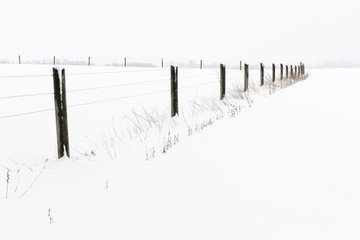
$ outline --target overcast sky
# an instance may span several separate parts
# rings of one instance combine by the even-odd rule
[[[0,15],[1,30],[0,39],[0,59],[13,58],[20,54],[25,58],[39,59],[50,58],[55,55],[61,58],[84,60],[89,56],[101,63],[121,62],[124,56],[134,61],[145,62],[160,59],[186,61],[192,59],[204,59],[204,61],[229,61],[237,62],[241,60],[251,63],[264,62],[272,62],[297,63],[301,61],[308,63],[321,63],[329,61],[360,63],[360,3],[356,0],[344,0],[340,1],[328,0],[249,0],[245,1],[237,0],[207,1],[185,0],[178,1],[164,0],[63,0],[59,1],[47,0],[1,0]]]

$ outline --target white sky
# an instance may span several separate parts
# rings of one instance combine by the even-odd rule
[[[101,63],[121,62],[124,56],[133,61],[157,61],[161,58],[168,60],[177,60],[204,59],[204,61],[230,61],[237,62],[241,60],[251,63],[259,62],[294,63],[301,61],[308,63],[332,61],[360,62],[360,2],[355,0],[334,1],[330,0],[245,0],[200,1],[192,0],[173,1],[169,0],[131,0],[127,1],[115,0],[63,0],[59,1],[47,0],[1,0],[0,13],[1,32],[0,59],[15,58],[20,53],[24,58],[39,59],[50,58],[54,56],[75,60],[86,60],[88,56]]]

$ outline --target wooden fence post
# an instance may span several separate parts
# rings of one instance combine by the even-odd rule
[[[91,60],[89,56],[88,58],[88,66],[92,65],[91,64]]]
[[[203,65],[202,60],[200,60],[200,69],[202,69]]]
[[[177,113],[178,115],[178,67],[170,66],[171,70],[171,117],[174,117]]]
[[[295,66],[295,70],[294,79],[297,75],[297,66]]]
[[[127,66],[126,57],[124,57],[124,67],[126,67]]]
[[[280,80],[283,80],[283,64],[280,64]]]
[[[248,89],[248,83],[249,73],[248,64],[244,64],[244,91],[245,93]]]
[[[263,86],[264,84],[264,67],[263,63],[260,63],[260,86]]]
[[[226,81],[226,66],[222,64],[220,64],[220,100],[221,100],[225,97]]]
[[[275,64],[272,64],[272,81],[275,82]]]
[[[291,64],[290,69],[290,78],[293,78],[293,66]]]
[[[288,72],[289,74],[288,69],[288,65],[286,65],[286,79],[288,79]]]
[[[240,72],[242,69],[242,61],[240,61]]]
[[[298,67],[298,76],[302,75],[301,74],[300,64]]]
[[[163,63],[163,57],[161,60],[161,67],[162,69],[164,64]]]
[[[53,65],[56,65],[56,59],[54,55],[53,60]]]
[[[303,69],[303,74],[305,74],[305,66],[303,62],[303,67],[302,71]]]
[[[65,155],[66,155],[70,158],[69,140],[68,133],[67,107],[66,98],[65,72],[65,69],[61,68],[62,69],[53,68],[53,75],[54,93],[55,111],[57,139],[57,143],[58,157],[59,159]],[[61,80],[60,78],[59,71],[61,71]]]
[[[19,54],[18,57],[18,63],[21,64],[21,58]]]

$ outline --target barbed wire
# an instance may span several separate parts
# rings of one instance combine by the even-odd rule
[[[210,81],[212,82],[208,82],[199,84],[195,84],[187,86],[179,87],[179,89],[192,88],[193,87],[207,85],[215,83],[219,83],[219,81]]]
[[[47,92],[45,93],[41,93],[27,94],[21,95],[5,96],[0,96],[0,100],[5,99],[21,98],[28,97],[42,96],[47,95],[51,95],[55,93],[51,92]]]
[[[77,73],[66,73],[67,76],[78,76],[83,75],[81,76],[88,75],[94,75],[111,74],[115,74],[132,73],[150,72],[161,71],[168,71],[168,69],[162,68],[158,69],[142,70],[120,71],[116,71],[104,72],[91,72],[87,73],[83,72]]]
[[[31,115],[39,113],[54,111],[54,108],[50,109],[45,109],[36,111],[26,112],[16,114],[8,115],[0,116],[0,119],[11,118],[21,116],[27,115]]]
[[[111,74],[132,73],[148,72],[157,71],[166,71],[169,69],[162,68],[161,69],[157,69],[139,70],[121,71],[100,72],[91,72],[85,73],[87,72],[71,73],[71,72],[66,74],[66,76],[86,75],[92,75]],[[53,77],[53,75],[51,74],[37,74],[31,75],[33,74],[29,74],[27,75],[0,75],[0,78],[6,79],[7,78],[27,78],[46,77]]]
[[[168,92],[171,90],[169,89],[165,90],[162,90],[150,92],[138,94],[131,95],[120,97],[107,99],[95,101],[83,103],[71,105],[68,106],[68,108],[70,108],[82,106],[90,105],[107,102],[118,100],[131,98],[143,96],[155,94],[157,93]]]
[[[114,98],[107,99],[76,104],[70,105],[69,104],[68,108],[72,108],[82,106],[90,105],[107,102],[118,100],[131,98],[149,95],[166,92],[170,92],[170,88],[165,90],[162,90],[142,93]],[[25,112],[15,114],[0,116],[0,119],[12,118],[15,117],[40,113],[52,111],[55,109],[53,108],[49,109],[44,109],[35,111]],[[149,82],[137,82],[137,83],[113,85],[97,87],[92,88],[80,89],[70,90],[66,92],[84,91],[102,88],[107,88],[128,85],[133,85],[138,84],[151,83]],[[36,96],[49,95],[54,93],[52,92],[46,92],[48,93],[43,93],[29,94],[9,96],[0,97],[0,99],[5,99],[16,98]],[[194,84],[190,85],[181,87],[178,89],[183,89],[206,85],[216,83],[219,81],[211,81],[209,82]],[[204,75],[188,76],[183,78],[187,79],[202,76],[210,76],[210,74],[203,74]],[[156,80],[151,82],[167,81],[169,80]]]
[[[1,76],[0,74],[0,79],[3,78],[3,79],[10,78],[30,78],[45,77],[51,77],[54,75],[50,74],[52,75],[46,74],[47,75],[43,74],[45,75],[3,75]]]

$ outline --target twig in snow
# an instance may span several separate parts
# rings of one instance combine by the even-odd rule
[[[8,192],[9,178],[9,169],[7,172],[7,181],[6,194],[6,200],[8,197]]]
[[[31,184],[20,197],[23,197],[31,188],[40,176],[45,168],[46,167],[43,167],[40,172]]]
[[[54,223],[53,218],[52,216],[51,218],[51,210],[49,207],[48,211],[48,215],[50,223],[50,224]]]
[[[90,161],[92,161],[92,159],[91,159],[85,155],[81,153],[81,152],[77,150],[73,147],[70,147],[79,154],[84,157]]]
[[[19,184],[20,180],[20,176],[19,172],[20,174],[20,170],[19,168],[17,172],[18,176],[18,180],[16,185],[15,192],[16,194]]]

